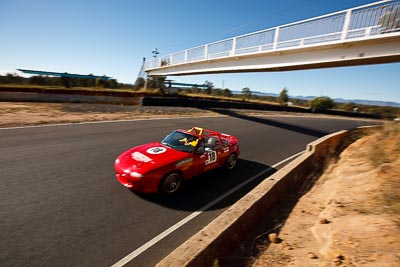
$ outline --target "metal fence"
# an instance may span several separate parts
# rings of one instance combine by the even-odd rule
[[[324,44],[338,42],[360,38],[370,38],[375,35],[389,34],[395,32],[400,31],[400,1],[395,1],[385,0],[337,12],[322,16],[255,32],[192,48],[145,62],[144,70],[179,64],[204,60],[240,55],[259,53],[267,51],[271,51]]]

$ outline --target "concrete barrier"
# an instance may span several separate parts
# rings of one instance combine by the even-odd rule
[[[0,92],[0,101],[15,102],[39,102],[62,103],[89,103],[96,104],[94,103],[109,104],[139,105],[139,99],[137,98],[122,96],[101,96],[89,95],[67,94],[43,93],[17,92]]]
[[[212,99],[207,99],[188,97],[158,97],[153,96],[149,97],[142,97],[140,101],[140,105],[145,106],[169,106],[192,107],[207,109],[217,108],[228,109],[249,109],[253,110],[276,111],[294,112],[303,113],[317,113],[331,115],[335,115],[351,117],[368,118],[378,118],[380,117],[374,114],[360,113],[349,112],[340,110],[324,110],[314,111],[308,108],[295,107],[291,106],[276,105],[264,103],[260,103],[237,101],[231,101]]]
[[[212,266],[216,258],[227,256],[235,249],[248,234],[264,217],[267,211],[270,209],[292,189],[301,184],[308,183],[318,174],[322,171],[328,158],[338,155],[349,143],[349,139],[356,138],[369,129],[377,127],[373,126],[371,127],[361,127],[354,130],[347,130],[338,132],[319,139],[307,145],[305,152],[264,181],[218,217],[176,249],[156,265],[157,267],[176,266]]]

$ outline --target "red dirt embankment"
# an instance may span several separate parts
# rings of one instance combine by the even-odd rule
[[[397,124],[358,140],[343,151],[338,162],[330,167],[311,190],[300,199],[278,234],[280,242],[270,244],[253,264],[254,267],[265,266],[400,266],[400,125]]]

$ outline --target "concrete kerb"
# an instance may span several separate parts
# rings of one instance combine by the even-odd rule
[[[305,179],[309,179],[310,174],[316,167],[321,169],[326,158],[339,153],[350,134],[354,132],[363,132],[372,128],[371,127],[360,127],[353,130],[346,130],[331,134],[321,138],[307,145],[306,151],[301,155],[264,181],[205,227],[172,252],[157,264],[156,267],[177,266],[212,266],[216,259],[229,255],[240,243],[246,236],[264,217],[267,211],[273,207],[276,202],[289,192],[292,187],[300,182],[305,183]],[[376,129],[378,126],[371,126]]]

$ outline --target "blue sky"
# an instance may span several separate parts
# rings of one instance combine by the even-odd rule
[[[151,60],[153,50],[157,47],[161,55],[167,54],[210,42],[325,14],[373,2],[366,0],[291,0],[283,1],[261,0],[234,1],[228,0],[61,0],[0,0],[0,73],[16,71],[16,68],[87,74],[106,75],[116,78],[119,82],[134,83],[140,70],[143,56]],[[322,95],[335,98],[379,100],[400,102],[400,88],[399,83],[400,63],[387,64],[286,72],[200,75],[168,77],[180,82],[203,83],[207,80],[213,82],[216,87],[223,87],[239,91],[247,86],[253,91],[279,93],[285,86],[291,95]]]

